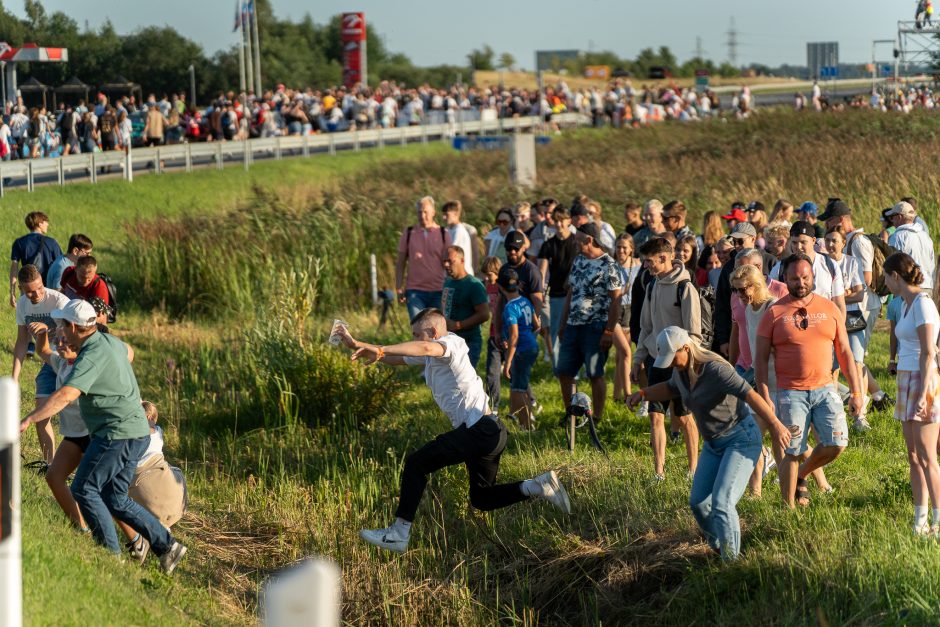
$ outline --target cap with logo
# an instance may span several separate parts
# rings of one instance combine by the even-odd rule
[[[504,247],[507,250],[518,250],[524,248],[526,240],[524,235],[522,232],[514,230],[508,233],[505,238]]]
[[[671,367],[676,354],[680,350],[691,343],[691,339],[687,331],[677,326],[670,326],[663,329],[656,338],[657,356],[653,364],[655,368],[666,368]]]
[[[790,233],[790,237],[797,237],[801,235],[805,235],[815,239],[816,237],[816,231],[813,225],[806,221],[797,221],[791,226]]]
[[[818,216],[819,220],[825,221],[835,217],[839,217],[851,215],[851,210],[847,204],[840,199],[833,199],[828,203],[824,212]]]
[[[50,315],[54,319],[67,321],[83,327],[91,326],[95,324],[97,315],[93,306],[88,302],[82,299],[71,299],[64,307],[52,311]]]

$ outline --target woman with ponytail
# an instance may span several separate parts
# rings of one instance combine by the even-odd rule
[[[690,504],[692,512],[710,547],[719,552],[724,560],[733,560],[740,554],[740,526],[736,506],[745,490],[762,448],[761,432],[752,415],[752,410],[767,424],[774,440],[784,449],[789,443],[791,433],[777,419],[772,409],[735,371],[733,367],[720,356],[702,348],[681,327],[671,326],[662,330],[657,338],[656,368],[674,368],[671,380],[641,389],[630,397],[629,402],[632,407],[644,400],[665,402],[679,397],[694,416],[704,443],[691,489]]]

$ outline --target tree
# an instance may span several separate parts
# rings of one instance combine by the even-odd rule
[[[474,70],[490,71],[494,70],[494,59],[495,53],[489,45],[485,44],[481,49],[473,49],[467,56],[470,68]]]
[[[511,53],[505,52],[500,55],[498,67],[503,70],[507,71],[511,71],[515,65],[516,61],[514,57]]]

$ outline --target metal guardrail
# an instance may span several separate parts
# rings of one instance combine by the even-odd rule
[[[130,183],[135,174],[151,172],[158,174],[170,169],[192,172],[195,167],[208,165],[222,170],[226,165],[241,164],[247,171],[256,159],[281,159],[288,156],[307,157],[316,154],[334,155],[341,150],[357,151],[368,148],[382,148],[387,145],[446,140],[458,135],[491,135],[541,129],[545,125],[537,115],[517,118],[498,118],[467,121],[460,119],[451,124],[433,124],[310,135],[299,135],[252,139],[241,141],[188,143],[130,150],[86,153],[53,158],[27,159],[0,162],[0,197],[11,185],[20,184],[32,192],[37,184],[65,184],[79,182],[97,183],[98,176],[119,174]],[[577,113],[565,113],[553,115],[553,121],[561,126],[579,126],[590,122],[590,118]]]

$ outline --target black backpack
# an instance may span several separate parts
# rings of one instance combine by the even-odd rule
[[[118,310],[117,289],[109,274],[98,272],[98,278],[96,281],[102,281],[105,283],[108,293],[108,305],[110,309],[107,322],[112,323],[116,322]]]
[[[699,299],[700,309],[702,341],[701,345],[706,348],[711,347],[714,338],[713,315],[715,303],[715,289],[709,285],[709,286],[699,288],[688,279],[677,282],[677,287],[675,307],[681,307],[683,289],[684,285],[688,285],[690,289],[694,290]]]

